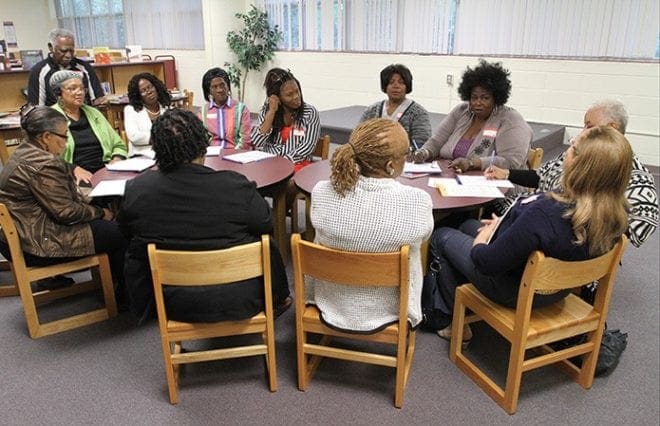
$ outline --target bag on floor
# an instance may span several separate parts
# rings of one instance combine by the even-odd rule
[[[451,319],[444,315],[441,309],[444,305],[441,298],[439,288],[438,263],[432,260],[428,271],[423,280],[422,299],[422,309],[423,319],[420,326],[424,330],[434,332],[446,328]]]

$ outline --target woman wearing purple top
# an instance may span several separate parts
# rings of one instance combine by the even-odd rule
[[[484,170],[490,165],[492,152],[492,164],[502,168],[526,168],[526,159],[533,133],[530,127],[517,111],[505,105],[511,92],[511,84],[508,70],[504,69],[500,63],[490,63],[483,60],[472,70],[469,66],[464,73],[458,91],[462,100],[466,101],[455,107],[443,121],[432,136],[413,156],[415,162],[431,161],[437,158],[451,159],[450,166],[458,172],[479,169]]]

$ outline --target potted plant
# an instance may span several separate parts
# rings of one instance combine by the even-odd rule
[[[268,18],[267,12],[260,10],[252,4],[247,14],[236,13],[235,17],[243,21],[243,29],[228,32],[226,40],[231,50],[236,54],[238,65],[233,63],[225,62],[225,66],[231,81],[238,89],[238,97],[243,103],[246,81],[250,70],[259,71],[266,62],[272,59],[278,43],[282,38],[282,34],[277,25],[271,28]]]

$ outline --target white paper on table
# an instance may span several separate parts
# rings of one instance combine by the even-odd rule
[[[137,146],[139,147],[134,147],[133,154],[135,156],[142,156],[151,159],[155,159],[155,153],[152,148],[146,147],[141,147]]]
[[[97,186],[93,188],[89,195],[90,197],[111,196],[123,196],[126,182],[126,179],[121,179],[119,180],[106,180],[99,182]]]
[[[438,174],[442,172],[442,170],[437,161],[434,161],[430,163],[421,163],[405,162],[403,172],[406,173],[429,173]]]
[[[208,146],[206,149],[206,156],[219,156],[222,150],[222,147],[219,145],[215,145],[217,146]]]
[[[152,159],[141,157],[135,157],[129,159],[120,161],[110,164],[111,163],[106,164],[106,169],[113,171],[128,171],[141,172],[155,165],[155,161]]]
[[[485,176],[465,175],[459,174],[457,177],[463,185],[480,186],[491,186],[501,188],[512,188],[515,186],[508,180],[487,179]]]
[[[497,187],[489,186],[464,185],[459,183],[455,178],[429,178],[428,186],[438,188],[442,196],[451,197],[469,197],[492,198],[504,198],[503,194]]]
[[[223,157],[223,159],[244,164],[247,163],[263,160],[269,158],[274,157],[277,155],[261,151],[253,150],[255,151],[250,151],[233,154]]]

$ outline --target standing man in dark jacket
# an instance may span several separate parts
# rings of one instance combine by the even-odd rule
[[[61,70],[73,70],[81,73],[86,93],[85,103],[95,106],[105,103],[104,93],[98,78],[92,66],[88,62],[75,58],[75,38],[73,33],[65,29],[55,29],[50,32],[48,45],[49,51],[47,58],[33,66],[30,71],[28,81],[28,103],[35,105],[44,105],[49,106],[57,103],[57,97],[53,92],[49,84],[51,74]]]

